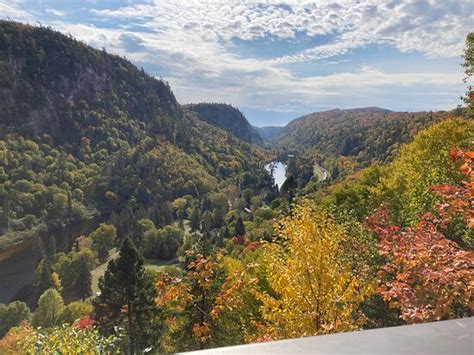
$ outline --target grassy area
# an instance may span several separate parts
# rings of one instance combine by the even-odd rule
[[[109,255],[107,261],[91,271],[92,277],[92,288],[93,294],[96,294],[99,290],[98,286],[99,278],[104,275],[109,261],[118,257],[119,253],[118,249],[115,248],[109,251]],[[148,270],[157,271],[155,272],[163,271],[166,267],[173,266],[179,267],[179,262],[178,257],[170,260],[165,260],[145,259],[145,266]]]

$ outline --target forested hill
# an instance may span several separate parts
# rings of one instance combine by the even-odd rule
[[[184,105],[186,109],[196,113],[198,118],[213,125],[223,129],[233,134],[237,137],[247,142],[257,144],[263,144],[262,138],[254,127],[250,124],[242,113],[236,108],[228,104],[206,103],[201,103],[197,104]]]
[[[279,149],[283,154],[294,154],[301,160],[305,160],[304,166],[309,161],[316,162],[328,169],[333,177],[345,173],[350,173],[373,162],[386,162],[392,160],[400,145],[410,141],[416,132],[453,114],[452,112],[397,112],[375,107],[349,109],[343,110],[339,109],[309,114],[292,121],[270,140],[269,144]]]
[[[8,21],[0,21],[0,201],[7,201],[0,206],[0,246],[40,229],[57,228],[82,220],[99,211],[112,211],[128,214],[130,220],[139,211],[159,224],[165,223],[162,216],[169,215],[171,201],[185,195],[197,197],[219,188],[234,185],[246,171],[261,171],[265,152],[225,131],[198,119],[179,106],[168,84],[152,77],[123,58],[90,47],[70,37],[47,28],[31,26]]]
[[[91,139],[93,144],[102,140],[113,130],[118,137],[126,140],[136,135],[142,126],[147,125],[171,138],[174,127],[182,115],[178,104],[170,88],[167,84],[148,75],[123,58],[94,49],[72,38],[43,27],[33,27],[12,22],[1,21],[0,26],[0,99],[2,103],[2,109],[0,113],[0,123],[3,131],[13,131],[32,136],[36,136],[45,133],[51,136],[56,143],[68,142],[77,144],[85,134]]]

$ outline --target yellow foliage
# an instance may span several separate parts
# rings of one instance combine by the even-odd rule
[[[261,312],[266,323],[261,332],[261,338],[271,338],[276,339],[315,335],[325,333],[357,329],[363,324],[363,317],[358,314],[358,306],[374,289],[373,285],[356,275],[348,261],[342,258],[343,244],[348,237],[344,230],[333,221],[325,213],[315,211],[307,202],[296,207],[292,216],[285,217],[275,226],[282,243],[267,243],[264,247],[263,259],[267,267],[266,276],[270,286],[277,296],[266,293],[257,294],[258,299],[262,302]]]

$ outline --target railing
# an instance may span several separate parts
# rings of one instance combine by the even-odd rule
[[[404,354],[423,354],[430,355],[435,354],[470,355],[474,354],[474,317],[461,319],[421,324],[352,332],[279,341],[211,349],[186,353],[204,355],[219,354],[317,354]]]

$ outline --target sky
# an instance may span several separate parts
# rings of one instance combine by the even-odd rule
[[[466,34],[474,29],[474,0],[378,0],[250,1],[87,0],[0,0],[0,17],[37,25],[41,24],[72,35],[88,44],[126,57],[152,75],[168,81],[180,104],[200,102],[223,102],[239,107],[253,125],[260,126],[278,126],[304,114],[331,109],[376,106],[398,111],[447,110],[457,106],[466,89],[463,79],[462,56]]]

